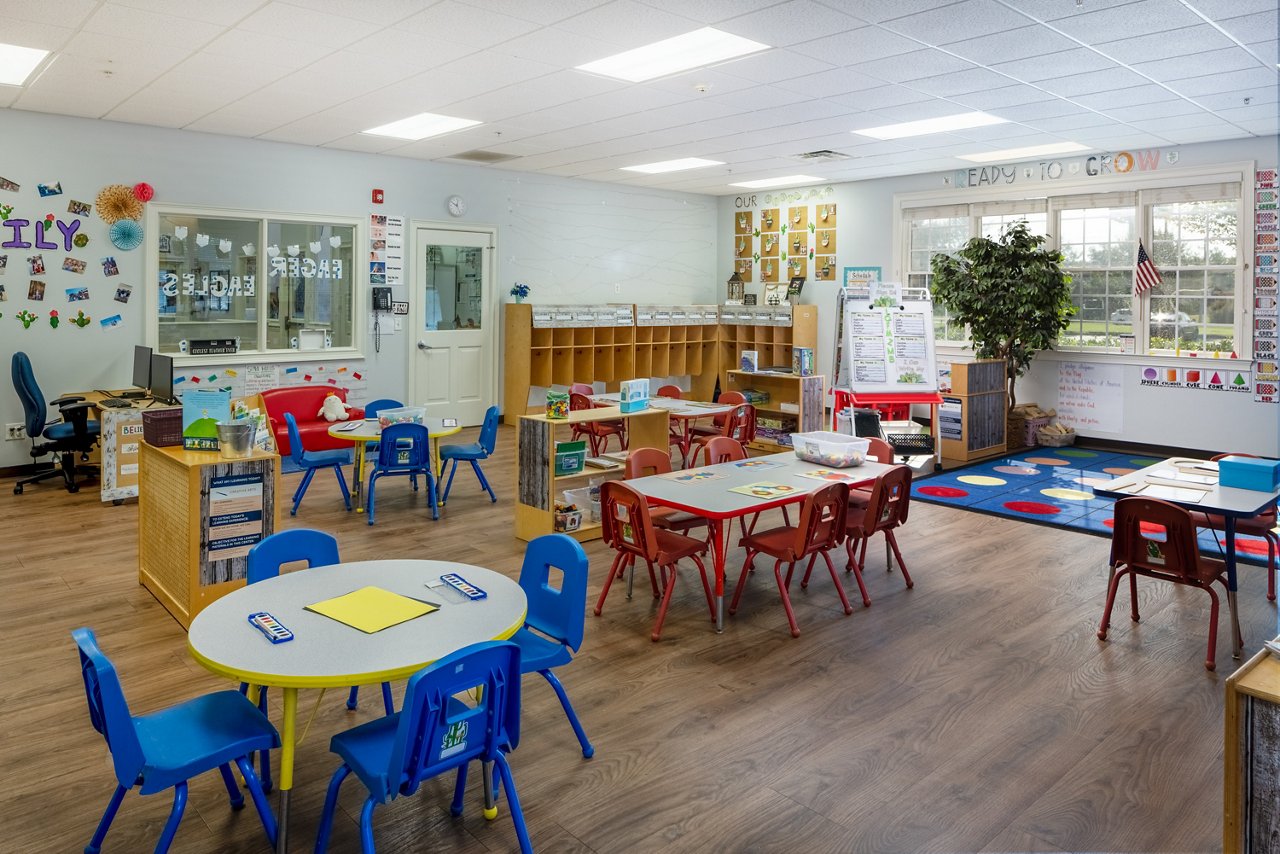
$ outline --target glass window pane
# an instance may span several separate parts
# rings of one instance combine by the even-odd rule
[[[158,348],[161,353],[179,353],[181,340],[239,338],[241,351],[259,349],[257,319],[258,257],[256,253],[259,225],[256,220],[251,220],[160,214],[157,240],[159,281]]]
[[[482,306],[483,250],[476,247],[434,245],[425,247],[426,255],[424,290],[424,315],[425,329],[429,331],[460,329],[479,329],[483,327]]]
[[[354,226],[296,222],[269,221],[267,227],[268,349],[318,349],[326,346],[346,347],[353,346]]]
[[[1203,349],[1230,352],[1233,348],[1236,301],[1238,241],[1238,199],[1212,199],[1155,204],[1151,208],[1153,259],[1162,276],[1162,283],[1152,290],[1148,323],[1149,347],[1155,349]]]

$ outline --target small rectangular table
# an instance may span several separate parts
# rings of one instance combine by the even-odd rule
[[[670,418],[678,422],[679,428],[679,441],[677,446],[681,453],[682,466],[688,466],[688,456],[692,441],[692,426],[695,421],[702,418],[709,418],[732,411],[736,405],[724,405],[671,398],[658,397],[649,399],[649,407],[666,411]],[[618,393],[606,393],[590,397],[593,402],[602,405],[617,406],[621,398]]]
[[[791,452],[760,457],[688,470],[674,474],[686,474],[693,471],[723,474],[721,478],[699,482],[682,482],[665,475],[654,475],[626,482],[653,504],[685,511],[709,519],[715,580],[716,632],[723,632],[725,566],[727,555],[727,533],[733,520],[770,509],[803,501],[808,494],[826,485],[828,481],[797,475],[801,472],[825,468],[800,460]],[[729,490],[761,481],[769,481],[795,487],[795,491],[785,496],[761,498]],[[868,460],[860,466],[838,470],[858,479],[850,487],[869,483],[892,466]]]
[[[1173,457],[1092,488],[1096,495],[1118,499],[1136,496],[1158,498],[1188,509],[1224,516],[1225,562],[1228,575],[1228,596],[1231,613],[1236,613],[1237,565],[1235,546],[1236,521],[1241,518],[1249,518],[1257,515],[1275,503],[1280,496],[1280,488],[1269,492],[1223,487],[1216,482],[1216,465],[1205,460]],[[1214,483],[1202,483],[1165,476],[1178,473],[1214,477]],[[1243,642],[1241,637],[1233,639],[1233,658],[1239,658]]]

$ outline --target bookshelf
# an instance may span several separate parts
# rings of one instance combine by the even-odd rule
[[[1280,660],[1264,649],[1245,662],[1226,682],[1225,710],[1223,851],[1228,853],[1269,850],[1280,831]]]
[[[969,363],[952,363],[952,392],[944,395],[938,409],[939,432],[941,440],[941,456],[952,460],[965,461],[1002,454],[1006,449],[1006,363],[1002,360],[985,360]]]
[[[766,453],[776,453],[787,450],[788,446],[776,441],[776,434],[770,435],[770,429],[778,429],[783,433],[825,430],[825,377],[821,375],[802,376],[767,372],[750,372],[730,369],[726,372],[728,384],[722,389],[738,391],[752,390],[769,394],[768,402],[754,404],[757,412],[757,437],[747,447]],[[795,421],[795,429],[774,428],[775,423]]]

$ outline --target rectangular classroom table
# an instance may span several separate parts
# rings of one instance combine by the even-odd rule
[[[785,505],[804,501],[807,495],[836,479],[847,480],[851,488],[869,483],[892,466],[867,460],[861,466],[833,470],[798,459],[793,451],[629,480],[628,485],[640,492],[652,504],[688,512],[709,519],[715,579],[716,632],[723,632],[724,596],[727,550],[727,534],[733,520]],[[785,495],[750,495],[730,490],[766,481],[791,488]],[[836,471],[843,477],[825,479],[803,476],[803,472]]]
[[[689,466],[688,456],[692,442],[692,428],[695,421],[702,418],[709,418],[732,411],[736,405],[726,405],[672,398],[656,397],[649,400],[649,408],[665,410],[671,419],[677,422],[679,429],[679,438],[678,447],[681,453],[682,466]],[[615,406],[620,402],[620,393],[607,393],[591,396],[592,402],[600,405]]]

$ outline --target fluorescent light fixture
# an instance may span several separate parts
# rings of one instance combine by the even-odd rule
[[[925,135],[1005,123],[1009,120],[981,112],[964,113],[890,125],[854,130],[853,133],[882,140],[886,140]]]
[[[736,183],[731,183],[730,186],[757,189],[781,186],[793,186],[821,182],[827,179],[806,175],[792,175],[776,178]]]
[[[423,113],[363,131],[367,134],[386,136],[410,140],[418,140],[481,124],[479,121],[453,117],[430,113]]]
[[[24,84],[28,77],[50,52],[50,51],[0,43],[0,84],[19,86]]]
[[[632,82],[641,82],[716,63],[768,49],[767,45],[708,27],[578,66],[577,70],[585,71]]]
[[[626,167],[620,167],[624,171],[630,171],[648,174],[657,174],[680,171],[718,165],[724,165],[724,162],[692,157]]]
[[[961,159],[973,162],[983,163],[1004,160],[1012,160],[1047,155],[1069,153],[1090,150],[1087,146],[1072,142],[1064,142],[1050,144],[1017,148],[963,155],[956,155]]]

